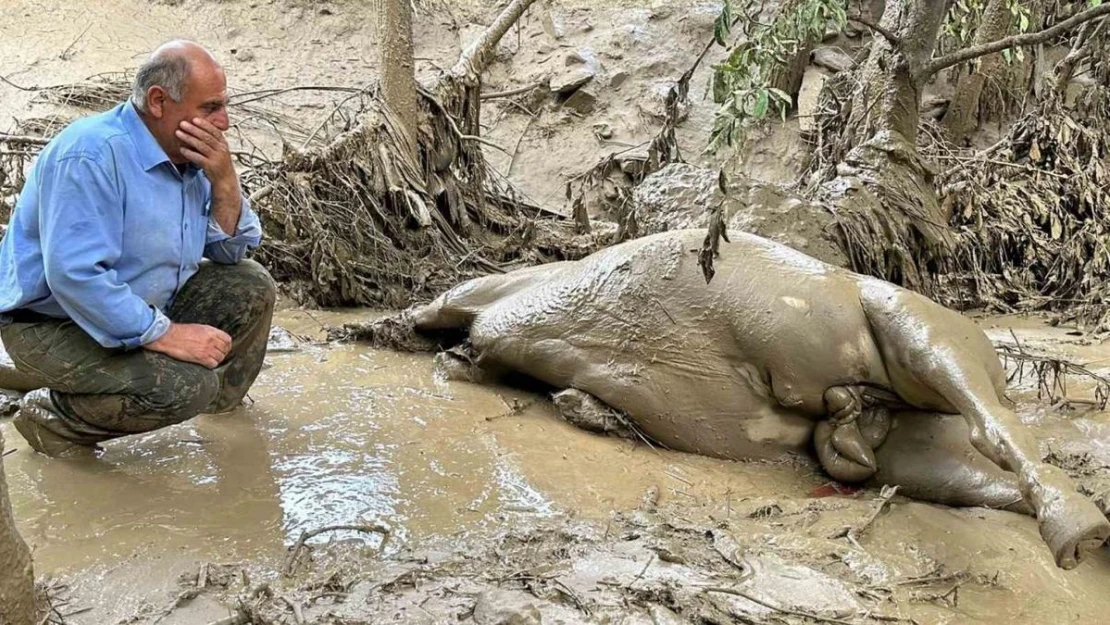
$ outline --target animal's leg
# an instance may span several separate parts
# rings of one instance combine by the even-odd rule
[[[978,506],[1006,510],[1033,515],[1033,509],[1025,502],[1016,475],[1003,470],[980,453],[970,444],[967,424],[961,416],[932,413],[899,413],[894,419],[895,424],[884,443],[875,450],[879,468],[871,481],[875,485],[899,485],[902,493],[919,500],[954,506]]]
[[[586,430],[603,434],[608,434],[624,438],[633,438],[633,432],[627,423],[627,419],[620,413],[592,395],[578,389],[568,389],[553,395],[552,399],[557,411],[567,422]]]
[[[1035,443],[1014,413],[1000,402],[995,379],[1002,372],[989,341],[972,322],[915,294],[876,283],[864,289],[861,298],[876,341],[880,346],[890,380],[895,390],[908,402],[919,406],[957,411],[968,421],[970,441],[975,448],[1002,468],[1016,473],[1022,494],[1036,513],[1042,535],[1060,567],[1067,569],[1077,566],[1087,553],[1105,543],[1110,534],[1110,522],[1092,502],[1076,492],[1076,486],[1061,469],[1042,463]]]
[[[563,261],[517,270],[509,273],[486,276],[467,281],[447,291],[428,304],[414,309],[412,315],[416,329],[422,331],[467,328],[477,315],[487,308],[501,300],[540,284],[574,261]]]
[[[825,390],[824,397],[828,418],[818,423],[814,431],[814,442],[817,455],[823,467],[832,477],[845,482],[859,482],[867,479],[876,473],[877,463],[872,450],[882,443],[889,429],[889,413],[886,407],[867,398],[867,388],[850,386],[835,386]]]

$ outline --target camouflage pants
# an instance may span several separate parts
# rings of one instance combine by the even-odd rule
[[[182,287],[166,314],[173,322],[205,324],[219,328],[233,337],[232,347],[225,361],[214,370],[144,349],[128,351],[103,348],[71,320],[52,320],[10,324],[0,331],[3,342],[18,370],[38,379],[42,387],[50,388],[60,419],[50,422],[51,431],[73,442],[86,445],[177,424],[202,413],[217,413],[231,410],[239,404],[260,371],[264,360],[276,295],[275,285],[266,270],[253,261],[245,260],[234,266],[204,262],[197,273]]]

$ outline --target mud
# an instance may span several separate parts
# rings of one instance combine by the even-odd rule
[[[320,344],[323,324],[338,324],[356,315],[284,310],[276,322],[290,332],[251,392],[254,404],[224,417],[207,417],[134,439],[110,442],[102,459],[55,462],[30,453],[6,421],[0,424],[8,438],[7,472],[18,527],[34,550],[37,569],[66,601],[67,623],[153,622],[186,591],[189,597],[159,622],[204,625],[233,614],[240,597],[268,581],[275,597],[251,600],[275,622],[295,622],[282,594],[300,603],[307,622],[378,623],[386,616],[402,623],[442,622],[464,614],[541,613],[542,622],[645,622],[689,622],[697,614],[743,613],[750,622],[772,622],[772,611],[735,594],[703,592],[705,584],[737,589],[776,606],[865,624],[868,609],[925,623],[1094,622],[1110,609],[1110,554],[1105,549],[1070,573],[1058,570],[1042,544],[1034,519],[1004,511],[947,508],[896,498],[854,544],[843,532],[869,516],[878,492],[832,486],[812,461],[730,462],[653,448],[641,443],[586,433],[559,420],[545,397],[518,389],[438,380],[431,356],[374,351],[361,346]],[[1110,466],[1110,413],[1055,414],[1034,403],[1022,403],[1018,414],[1032,429],[1045,455],[1084,459],[1074,476],[1095,486]],[[386,523],[395,533],[382,554],[377,536],[335,532],[314,538],[291,579],[281,577],[288,551],[305,529],[373,522]],[[1067,332],[1022,320],[1015,332],[1022,342],[1056,344]],[[719,554],[706,534],[731,536],[751,575]],[[1064,357],[1110,358],[1107,347],[1065,345]],[[990,334],[1008,334],[1014,319],[984,321]],[[587,616],[559,585],[566,584],[591,613]],[[790,581],[794,590],[785,597],[774,590]],[[1015,390],[1015,399],[1030,400],[1032,391]]]

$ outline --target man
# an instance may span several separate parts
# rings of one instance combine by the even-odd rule
[[[107,112],[72,123],[44,148],[28,178],[0,248],[0,336],[17,369],[43,385],[26,395],[13,424],[36,451],[56,457],[95,448],[98,442],[176,424],[199,414],[224,412],[237,407],[262,367],[275,298],[275,286],[265,270],[243,256],[261,242],[260,224],[241,191],[224,135],[228,127],[225,71],[206,50],[192,42],[176,41],[160,46],[138,71],[130,100]]]

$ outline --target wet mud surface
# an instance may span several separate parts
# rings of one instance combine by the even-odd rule
[[[592,435],[557,420],[547,398],[530,391],[447,381],[435,374],[431,357],[324,344],[322,325],[352,320],[353,314],[279,312],[277,323],[294,334],[272,353],[247,406],[227,416],[201,418],[163,431],[110,443],[101,459],[57,462],[32,454],[6,421],[0,423],[9,442],[5,463],[17,522],[69,623],[213,623],[242,613],[261,623],[487,623],[880,622],[900,619],[928,623],[1096,623],[1110,611],[1110,553],[1104,549],[1073,571],[1056,569],[1032,519],[1007,512],[928,505],[894,495],[880,510],[879,491],[836,489],[812,462],[734,463],[650,448],[645,444]],[[1035,430],[1043,452],[1095,491],[1110,480],[1110,413],[1076,411],[1059,414],[1034,401],[1037,388],[1026,381],[1013,390],[1023,420]],[[1088,365],[1094,371],[1110,368],[1110,349],[1035,321],[999,317],[980,322],[996,342],[1011,336]],[[342,530],[322,532],[288,558],[301,533],[335,525],[384,526],[390,535]],[[1068,393],[1078,397],[1091,390],[1074,379]]]

